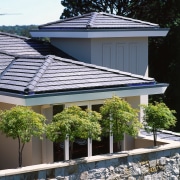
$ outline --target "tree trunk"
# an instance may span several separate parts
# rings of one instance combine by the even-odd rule
[[[157,144],[157,133],[155,129],[153,127],[153,131],[154,141],[154,146],[158,145]]]
[[[19,163],[19,167],[22,167],[22,154],[24,147],[25,144],[23,143],[21,148],[21,142],[19,136],[18,138],[18,146],[19,144],[18,151],[18,155]]]
[[[117,151],[121,151],[121,141],[118,141],[117,144]]]
[[[70,148],[71,146],[70,151],[70,159],[72,159],[73,149],[73,144],[75,143],[71,142],[69,143],[71,144]]]

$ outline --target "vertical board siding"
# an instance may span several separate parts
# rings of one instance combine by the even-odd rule
[[[111,67],[112,55],[112,45],[110,44],[103,44],[102,48],[103,46],[102,59],[102,65],[106,67]]]
[[[138,66],[137,68],[138,64],[138,48],[136,43],[130,43],[129,46],[129,70],[130,72],[135,74],[138,73]]]

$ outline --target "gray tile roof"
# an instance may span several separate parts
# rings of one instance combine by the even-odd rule
[[[3,52],[11,53],[17,55],[34,56],[47,55],[51,54],[60,56],[66,58],[71,58],[71,56],[67,55],[67,54],[51,45],[50,43],[46,42],[40,41],[33,39],[21,36],[19,36],[7,33],[0,32],[0,51]]]
[[[159,25],[147,22],[129,18],[124,17],[111,14],[92,12],[94,13],[89,13],[81,16],[77,16],[72,18],[68,18],[64,20],[61,20],[54,22],[49,23],[39,26],[39,29],[84,29],[103,29],[107,28],[114,29],[121,29],[144,28],[159,28]]]
[[[154,79],[131,74],[111,69],[84,63],[62,58],[55,56],[14,56],[10,55],[0,52],[0,62],[4,67],[4,72],[1,68],[0,81],[0,90],[5,91],[14,92],[24,94],[38,93],[49,92],[74,91],[78,90],[95,89],[113,87],[120,87],[146,85],[154,85],[155,83]]]

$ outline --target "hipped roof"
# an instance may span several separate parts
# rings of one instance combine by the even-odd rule
[[[121,16],[110,14],[102,12],[96,13],[98,12],[93,12],[91,13],[85,14],[83,15],[56,21],[39,26],[39,29],[85,29],[101,29],[108,28],[112,29],[115,28],[122,29],[141,28],[159,28],[159,25],[157,24],[152,23],[138,20]]]
[[[24,95],[33,94],[49,93],[56,92],[73,91],[93,89],[99,89],[115,87],[147,86],[155,85],[156,83],[154,79],[141,76],[107,68],[90,64],[85,63],[50,55],[46,56],[21,56],[0,52],[0,90],[8,92],[15,92],[19,94],[26,94]]]

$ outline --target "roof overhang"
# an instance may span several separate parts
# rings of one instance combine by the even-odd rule
[[[43,29],[37,30],[32,30],[30,33],[32,37],[40,37],[59,38],[104,38],[123,37],[161,37],[166,36],[169,30],[168,28],[161,28],[153,29],[147,28],[149,29],[125,29],[121,30],[117,29],[105,29],[89,30],[84,29],[74,30],[56,30],[52,29],[48,30]]]
[[[20,105],[27,106],[32,106],[50,104],[56,104],[73,102],[82,101],[95,100],[111,98],[114,94],[120,97],[124,97],[137,96],[145,95],[162,94],[164,93],[168,85],[169,84],[157,84],[152,86],[128,87],[120,87],[112,88],[96,89],[88,90],[74,91],[64,92],[48,93],[29,95],[21,95],[13,93],[4,92],[0,91],[0,102],[4,102],[4,103]]]

